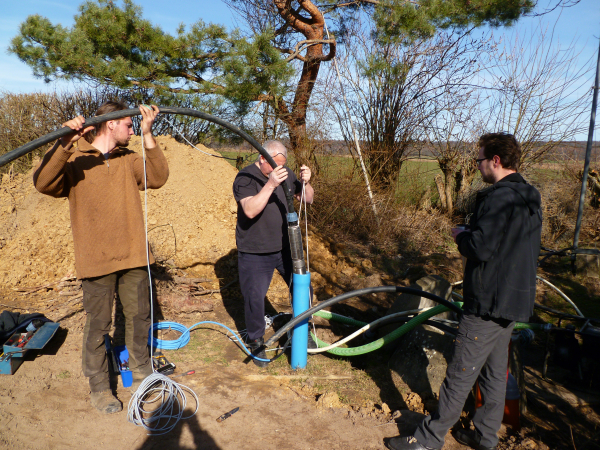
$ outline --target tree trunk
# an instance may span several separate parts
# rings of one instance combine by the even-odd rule
[[[439,195],[442,208],[444,211],[447,209],[446,196],[444,184],[442,179],[442,175],[439,174],[435,176],[435,181],[438,192]]]
[[[302,72],[296,88],[294,100],[290,106],[286,105],[279,109],[281,119],[287,124],[291,148],[294,154],[296,163],[298,167],[303,164],[312,165],[313,171],[318,171],[314,151],[306,132],[306,119],[308,106],[319,71],[321,62],[331,60],[335,55],[335,43],[329,43],[329,54],[323,55],[323,43],[314,43],[314,45],[308,45],[305,56],[298,56],[303,62]],[[304,35],[308,41],[322,41],[324,37],[324,17],[316,5],[309,0],[299,2],[301,7],[298,11],[291,8],[290,2],[283,0],[275,0],[275,4],[281,16],[291,28]],[[311,17],[299,14],[300,9]],[[283,106],[283,100],[279,100],[279,106]]]
[[[446,200],[446,211],[450,216],[453,212],[453,188],[452,184],[453,176],[453,171],[449,170],[444,170],[444,185]]]
[[[465,193],[470,187],[472,182],[475,177],[477,170],[473,170],[469,168],[464,167],[465,163],[463,163],[460,170],[455,174],[456,182],[455,187],[457,198],[462,197]]]

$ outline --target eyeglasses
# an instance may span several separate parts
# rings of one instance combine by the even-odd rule
[[[475,159],[476,165],[478,166],[482,161],[490,159],[491,158],[481,158],[479,159]]]
[[[287,157],[281,152],[279,152],[274,155],[269,155],[274,159],[279,155],[283,156],[286,161],[287,161]]]

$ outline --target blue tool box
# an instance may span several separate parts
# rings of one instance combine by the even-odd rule
[[[19,345],[21,339],[26,339],[27,332],[18,332],[12,335],[3,345],[3,352],[0,356],[0,374],[6,374],[10,375],[14,374],[23,361],[25,354],[29,351],[42,349],[49,342],[56,332],[60,325],[59,323],[51,322],[46,322],[38,329],[34,333],[23,345]]]

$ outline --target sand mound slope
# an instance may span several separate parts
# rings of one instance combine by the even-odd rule
[[[170,164],[170,179],[160,190],[148,190],[148,218],[149,238],[158,259],[169,259],[180,268],[196,268],[196,272],[202,272],[202,266],[210,267],[219,258],[235,248],[235,234],[236,206],[230,190],[237,171],[225,160],[205,155],[169,137],[156,138]],[[31,173],[17,176],[4,175],[0,187],[0,282],[4,287],[35,286],[74,273],[74,259],[68,207],[68,200],[52,198],[37,192],[33,186]],[[134,137],[129,147],[141,153],[140,138]],[[200,146],[207,154],[213,151]],[[142,202],[145,196],[141,193]]]
[[[206,155],[169,137],[160,136],[156,139],[169,161],[170,173],[168,182],[161,189],[148,191],[148,238],[156,258],[183,275],[214,280],[204,288],[215,289],[233,284],[227,292],[227,297],[238,297],[235,228],[237,208],[232,193],[232,186],[237,170],[224,159]],[[15,291],[55,283],[35,293],[53,295],[64,287],[56,285],[63,277],[75,275],[75,269],[68,200],[54,198],[38,193],[33,186],[31,173],[16,176],[5,174],[0,184],[0,295],[7,299],[12,298],[23,306],[42,308],[42,304],[36,305],[33,298],[24,297]],[[309,230],[311,280],[315,293],[322,299],[341,293],[349,287],[356,288],[365,287],[363,281],[372,284],[360,264],[356,267],[331,250],[332,244]],[[289,305],[287,286],[276,273],[269,291],[269,298],[282,305]],[[130,148],[141,153],[141,145],[138,137],[133,137]],[[199,146],[201,150],[213,154],[212,150]],[[220,293],[215,292],[212,298],[221,299]],[[71,290],[67,289],[62,295],[72,295]],[[144,203],[144,192],[139,196]]]

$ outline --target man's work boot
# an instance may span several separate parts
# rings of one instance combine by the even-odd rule
[[[412,436],[399,437],[387,438],[384,439],[384,443],[388,449],[393,450],[436,450],[425,446],[421,444]]]
[[[249,341],[248,346],[251,352],[255,357],[264,359],[268,359],[264,347],[264,340],[262,337],[257,339]],[[255,365],[262,368],[267,366],[270,363],[266,361],[262,361],[252,358],[252,359]],[[258,351],[259,347],[262,350]]]
[[[110,389],[97,392],[91,392],[90,397],[92,405],[101,412],[105,414],[109,414],[116,413],[122,411],[122,405],[120,401],[113,395]]]
[[[474,430],[458,429],[453,432],[453,436],[459,443],[463,445],[468,446],[476,450],[496,450],[497,446],[490,447],[484,446],[480,444],[481,436]]]

